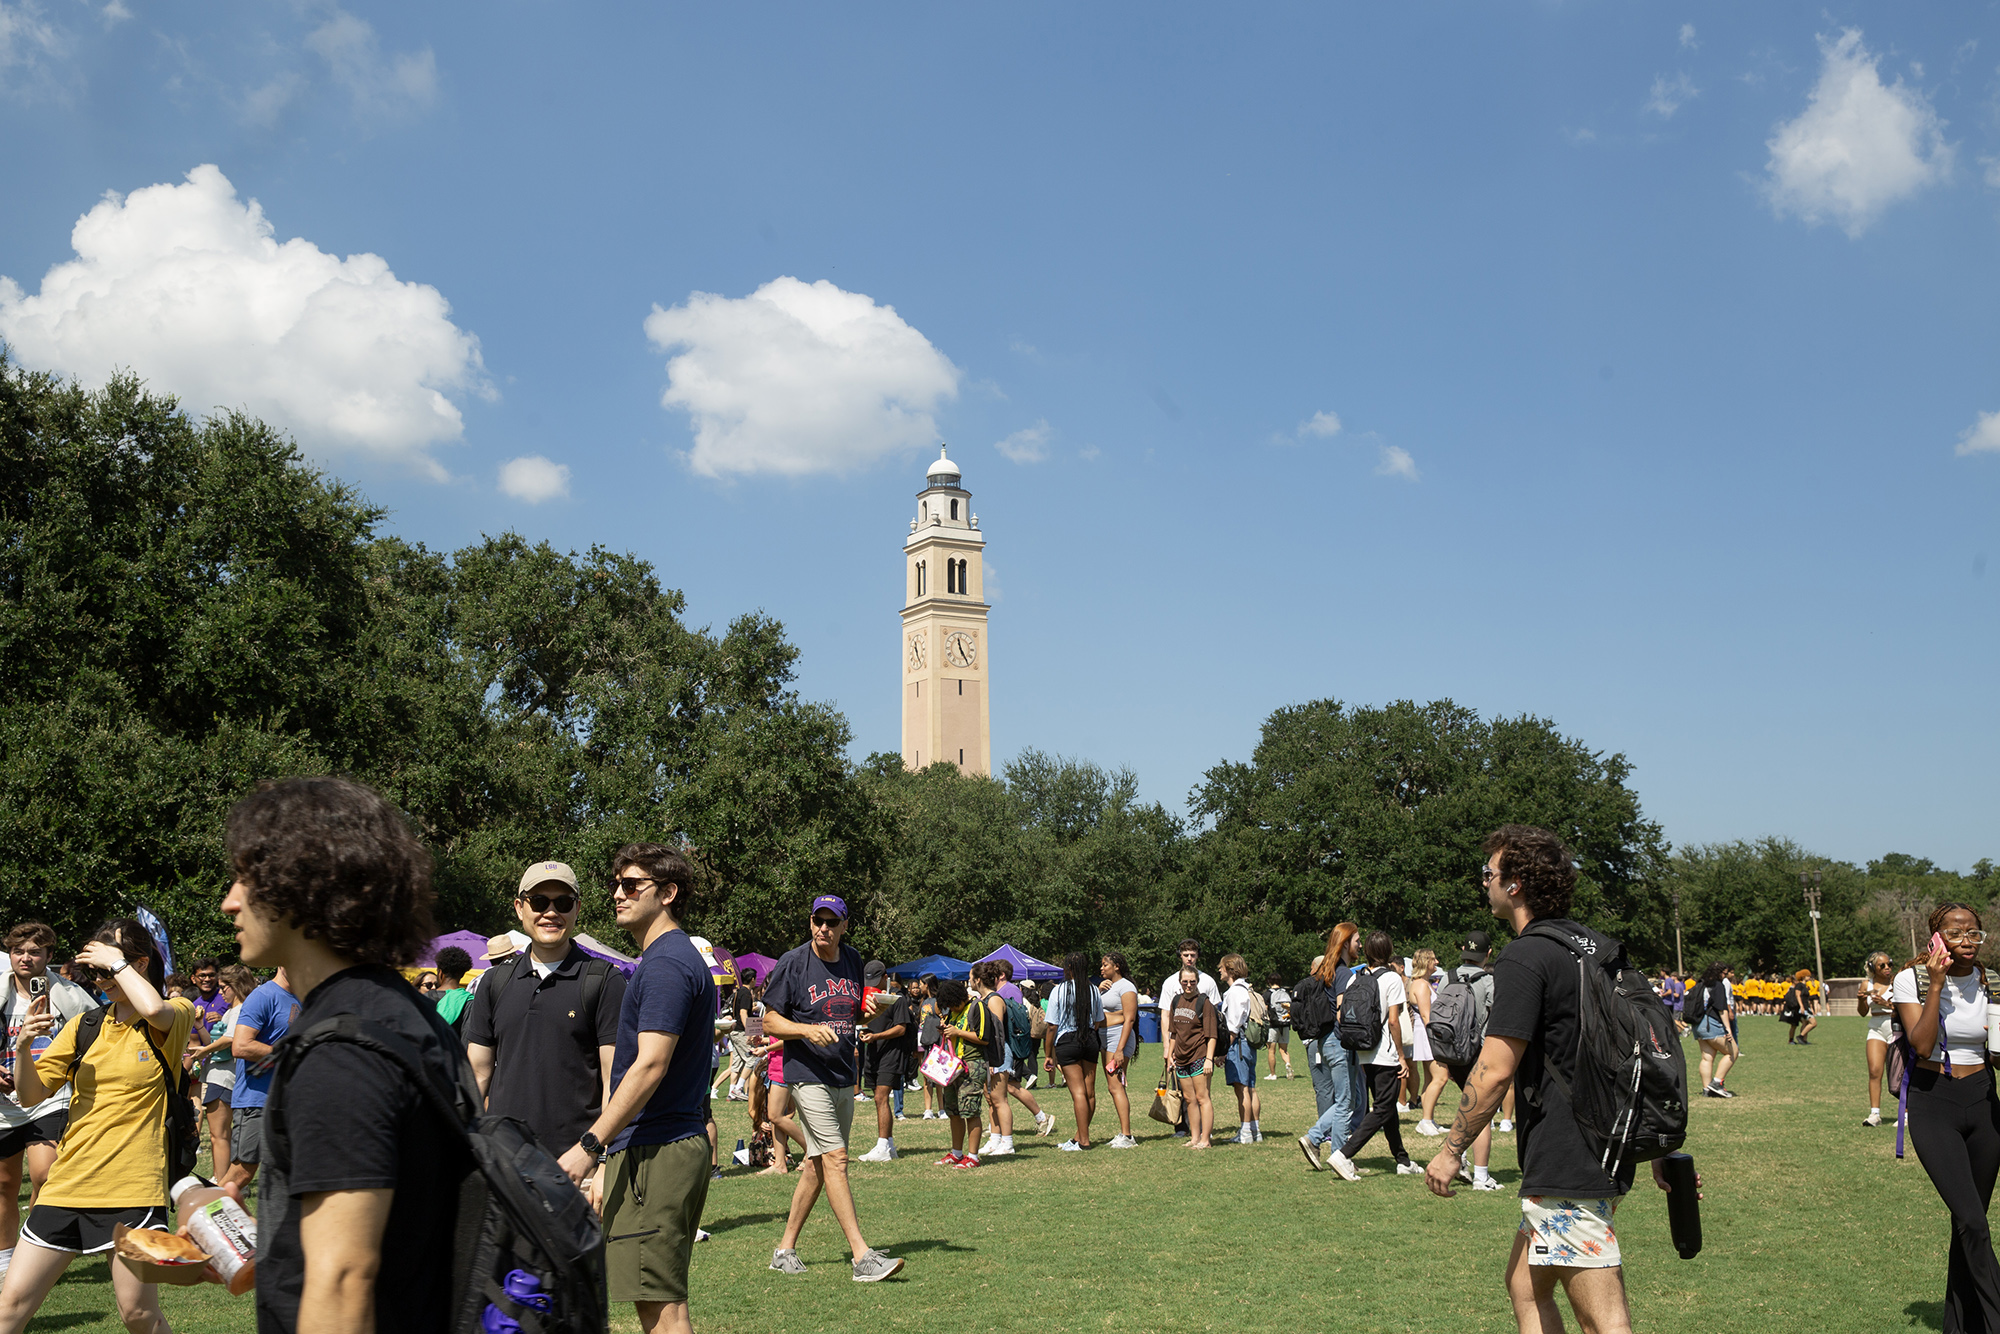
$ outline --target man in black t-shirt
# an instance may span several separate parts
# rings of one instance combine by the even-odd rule
[[[275,1080],[268,1106],[270,1136],[258,1209],[257,1317],[259,1334],[292,1334],[309,1308],[321,1329],[439,1331],[449,1329],[459,1188],[472,1166],[463,1142],[400,1063],[352,1042],[329,1041],[308,1051],[287,1079]],[[361,784],[337,778],[301,778],[262,786],[231,809],[225,834],[235,878],[221,908],[234,920],[242,960],[256,967],[282,967],[302,1005],[288,1032],[292,1041],[326,1018],[353,1014],[385,1027],[412,1046],[433,1080],[455,1085],[465,1060],[448,1025],[394,970],[414,962],[433,935],[429,856],[389,802]]]
[[[894,1161],[898,1156],[894,1140],[894,1097],[915,1072],[916,1024],[910,1001],[902,993],[891,990],[885,965],[879,960],[869,960],[864,967],[864,996],[872,990],[888,993],[893,999],[869,1018],[865,1030],[856,1035],[861,1045],[863,1090],[871,1091],[875,1106],[878,1138],[873,1148],[859,1157],[859,1161],[874,1162]]]
[[[1576,940],[1588,955],[1609,968],[1622,962],[1623,946],[1568,918],[1576,879],[1573,856],[1554,833],[1530,826],[1507,825],[1485,839],[1482,878],[1492,914],[1509,922],[1517,937],[1493,964],[1494,996],[1484,1043],[1445,1145],[1426,1170],[1427,1185],[1439,1196],[1453,1197],[1452,1183],[1469,1148],[1493,1118],[1510,1083],[1518,1090],[1517,1146],[1521,1165],[1522,1218],[1505,1274],[1519,1329],[1540,1332],[1564,1327],[1553,1293],[1558,1282],[1586,1328],[1604,1334],[1629,1334],[1630,1318],[1622,1276],[1622,1259],[1611,1221],[1619,1200],[1632,1186],[1632,1165],[1609,1177],[1586,1145],[1554,1074],[1574,1083],[1578,1039],[1579,979],[1575,955],[1560,942],[1523,934],[1531,924],[1545,924]],[[1667,1190],[1660,1161],[1654,1161],[1654,1181]]]

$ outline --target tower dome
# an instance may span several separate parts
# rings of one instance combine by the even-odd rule
[[[940,444],[940,457],[929,466],[926,473],[927,485],[933,487],[958,487],[961,475],[955,463],[946,457],[946,445]]]

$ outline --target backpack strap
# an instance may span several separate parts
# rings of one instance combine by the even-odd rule
[[[1536,936],[1557,942],[1570,952],[1578,964],[1578,1005],[1580,1018],[1583,997],[1584,979],[1582,970],[1591,960],[1574,941],[1552,927],[1538,921],[1530,924],[1517,938]],[[1554,1081],[1566,1102],[1573,1102],[1571,1086],[1554,1064],[1545,1057],[1542,1064],[1546,1074]],[[1583,1025],[1578,1022],[1578,1048],[1577,1057],[1580,1062],[1582,1053]]]
[[[77,1018],[77,1033],[74,1044],[72,1059],[66,1073],[66,1078],[72,1081],[84,1057],[100,1032],[105,1017],[110,1007],[106,1004],[93,1008]]]
[[[291,1144],[285,1105],[287,1084],[303,1060],[313,1049],[331,1042],[350,1043],[387,1057],[411,1078],[421,1095],[462,1140],[469,1142],[469,1130],[479,1104],[475,1085],[468,1089],[463,1066],[456,1088],[446,1086],[427,1068],[416,1045],[384,1025],[349,1013],[323,1019],[298,1034],[287,1034],[274,1054],[275,1072],[268,1092],[264,1121],[276,1158],[289,1176],[291,1164]]]
[[[598,1005],[609,973],[613,966],[608,960],[592,958],[584,964],[582,984],[582,1008],[593,1037],[597,1031],[597,1017]]]

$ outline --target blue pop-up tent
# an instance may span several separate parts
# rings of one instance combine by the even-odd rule
[[[969,977],[972,965],[968,962],[939,954],[934,954],[909,962],[898,965],[888,970],[899,978],[912,979],[927,974],[932,974],[940,978],[965,979]]]
[[[1008,944],[1003,945],[977,962],[1003,961],[1012,965],[1015,981],[1030,979],[1041,981],[1063,979],[1064,973],[1062,968],[1031,956]]]

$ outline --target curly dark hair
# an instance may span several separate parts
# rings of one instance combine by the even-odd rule
[[[302,777],[262,783],[232,808],[226,824],[226,843],[233,870],[248,888],[251,902],[302,930],[307,939],[322,939],[337,955],[367,964],[405,966],[414,963],[434,936],[432,859],[393,804],[365,785],[340,777]]]
[[[447,978],[456,983],[462,981],[464,976],[472,967],[472,958],[466,950],[456,946],[449,946],[437,952],[435,961],[436,971],[441,978]]]
[[[636,842],[622,845],[611,857],[611,874],[615,877],[627,866],[638,865],[656,882],[656,887],[676,886],[676,893],[669,897],[661,887],[660,899],[675,923],[686,923],[689,913],[689,901],[693,886],[693,870],[688,860],[679,852],[657,843]]]
[[[1481,844],[1482,855],[1488,859],[1500,852],[1500,879],[1519,883],[1525,904],[1535,918],[1566,917],[1570,911],[1577,878],[1573,855],[1556,834],[1538,827],[1509,823],[1492,832]]]
[[[1720,982],[1727,965],[1720,961],[1713,961],[1708,964],[1698,978],[1701,983],[1710,985]]]

